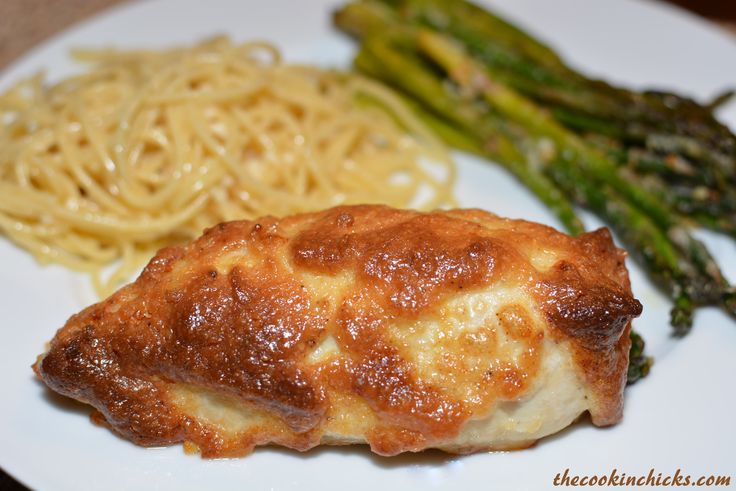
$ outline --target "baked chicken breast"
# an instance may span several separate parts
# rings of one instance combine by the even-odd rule
[[[162,249],[133,283],[68,319],[33,367],[38,375],[54,391],[94,406],[93,419],[139,445],[156,446],[180,443],[206,457],[244,455],[258,445],[277,444],[304,451],[320,444],[366,443],[381,456],[434,448],[456,453],[521,448],[562,429],[588,410],[594,425],[611,425],[621,419],[628,358],[630,320],[640,314],[642,306],[632,295],[622,250],[615,247],[606,228],[573,238],[540,224],[501,218],[478,209],[419,213],[378,206],[353,206],[278,219],[273,217],[220,224],[189,245]]]

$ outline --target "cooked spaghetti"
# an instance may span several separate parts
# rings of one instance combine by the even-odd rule
[[[40,75],[22,82],[0,96],[0,230],[42,262],[57,262],[74,269],[93,273],[98,293],[103,294],[132,273],[158,247],[198,236],[203,229],[222,221],[315,210],[344,203],[385,203],[400,207],[432,208],[452,204],[455,168],[444,149],[391,91],[356,75],[282,63],[280,52],[268,43],[235,44],[223,37],[186,48],[161,51],[75,51],[75,57],[90,64],[86,72],[49,87]],[[102,282],[100,271],[116,262],[115,272]]]

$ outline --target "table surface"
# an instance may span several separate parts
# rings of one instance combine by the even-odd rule
[[[41,41],[71,25],[113,5],[122,3],[129,0],[0,0],[0,70]],[[670,0],[674,3],[705,16],[736,35],[736,2],[725,2],[721,0]],[[0,491],[14,491],[27,489],[0,469]]]

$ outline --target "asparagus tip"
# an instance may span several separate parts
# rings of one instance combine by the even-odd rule
[[[652,357],[646,356],[644,355],[645,343],[642,337],[637,333],[632,330],[630,331],[631,345],[629,355],[629,365],[627,373],[627,385],[631,385],[642,378],[646,377],[650,371],[654,361]]]
[[[723,292],[722,297],[722,304],[727,313],[732,316],[736,318],[736,288],[730,287]]]
[[[693,324],[693,313],[691,308],[684,308],[681,306],[676,305],[671,309],[670,316],[670,323],[673,329],[673,335],[676,337],[683,337],[689,333]]]
[[[731,100],[736,93],[736,89],[729,89],[718,94],[709,102],[705,106],[711,113]]]

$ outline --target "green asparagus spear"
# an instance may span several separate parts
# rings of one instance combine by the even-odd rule
[[[464,43],[479,60],[493,68],[495,77],[516,90],[547,105],[561,122],[579,131],[604,131],[609,135],[615,134],[631,142],[645,143],[646,135],[653,132],[682,137],[699,134],[703,143],[697,153],[708,157],[705,165],[726,160],[724,175],[736,180],[736,145],[730,132],[713,118],[710,110],[684,98],[671,94],[658,92],[636,93],[612,87],[602,82],[589,80],[566,67],[559,57],[548,55],[551,51],[536,40],[533,50],[545,55],[542,62],[519,47],[527,44],[530,37],[515,28],[499,27],[509,24],[492,15],[481,14],[477,7],[460,0],[398,0],[381,3],[374,1],[349,4],[337,13],[336,21],[341,28],[360,37],[378,28],[387,31],[403,22],[427,25],[451,35]],[[728,142],[729,151],[716,148],[721,142]],[[358,19],[351,22],[340,22],[340,16]],[[675,111],[686,112],[687,118],[676,117]]]
[[[363,47],[356,58],[356,66],[377,78],[381,78],[399,88],[412,93],[435,112],[444,116],[460,126],[484,136],[463,139],[462,145],[467,149],[498,161],[508,169],[556,214],[569,233],[576,235],[584,232],[584,227],[576,215],[571,204],[559,189],[541,172],[528,165],[524,156],[518,152],[517,148],[508,138],[504,129],[483,116],[476,106],[452,95],[420,61],[390,46],[390,41],[387,36],[372,38],[364,43]],[[446,136],[449,130],[445,124],[440,134]],[[450,135],[456,142],[459,138],[458,131]]]
[[[627,376],[627,384],[632,384],[641,379],[647,376],[653,363],[653,358],[644,355],[645,343],[641,336],[632,330],[630,333],[631,343],[629,358],[629,364]]]
[[[712,100],[704,106],[712,113],[716,110],[730,101],[736,93],[733,89],[729,89],[716,95]]]
[[[710,162],[727,161],[725,175],[736,180],[736,141],[730,131],[713,117],[712,109],[696,104],[692,100],[668,93],[656,92],[637,93],[613,87],[602,81],[590,80],[568,68],[557,56],[541,58],[520,47],[525,45],[531,37],[516,29],[497,27],[498,23],[509,24],[462,0],[401,0],[388,2],[406,22],[426,25],[448,34],[462,42],[479,60],[493,68],[496,77],[516,90],[543,102],[559,114],[567,116],[567,122],[606,122],[606,129],[623,132],[628,140],[635,140],[653,131],[682,137],[695,136],[702,143],[699,153],[707,156]],[[536,41],[541,53],[550,52],[549,48]]]
[[[333,17],[333,22],[345,32],[358,38],[364,37],[376,31],[386,32],[390,28],[395,28],[400,27],[400,20],[395,12],[383,4],[376,2],[353,2],[346,5],[334,12]]]
[[[712,230],[726,234],[736,239],[736,214],[725,217],[715,217],[709,214],[695,213],[689,216],[697,223]]]
[[[462,87],[476,92],[503,115],[515,121],[537,135],[549,138],[555,143],[561,153],[569,155],[587,172],[600,181],[607,183],[625,198],[648,215],[656,225],[666,232],[670,240],[699,270],[700,276],[693,293],[697,301],[706,303],[720,300],[729,287],[715,262],[703,244],[692,237],[672,212],[662,205],[637,184],[621,177],[616,166],[607,160],[603,155],[586,145],[584,141],[556,123],[548,113],[497,81],[492,80],[485,71],[458,45],[444,35],[425,29],[420,29],[417,38],[419,48],[444,68],[452,79]]]

